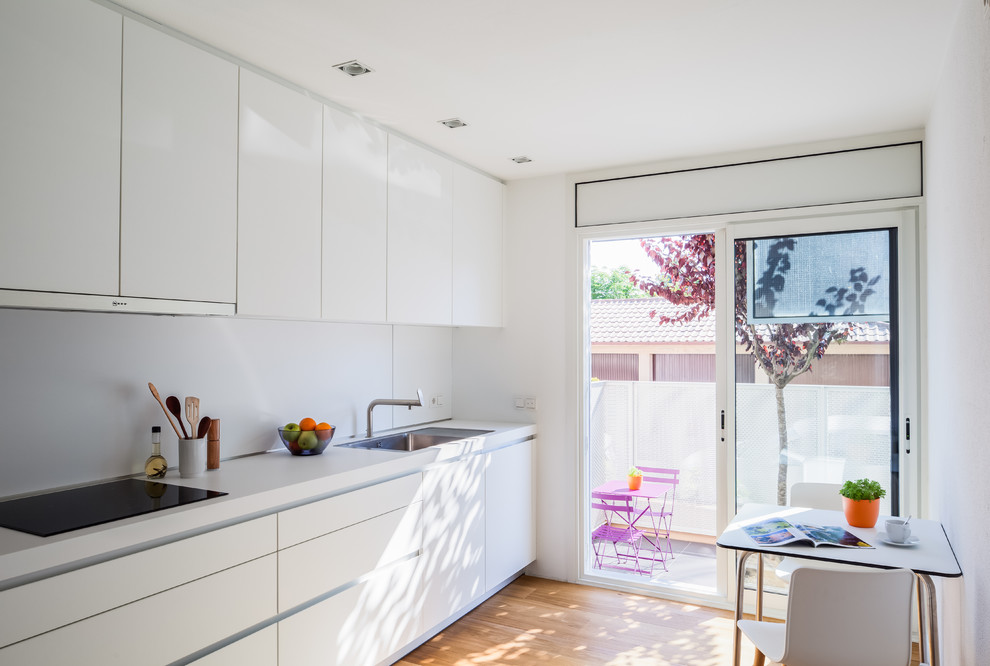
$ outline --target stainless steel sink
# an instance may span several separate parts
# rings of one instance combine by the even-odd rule
[[[344,447],[352,448],[379,449],[408,452],[479,436],[492,432],[492,430],[462,429],[435,427],[430,427],[406,432],[380,436],[338,445]]]

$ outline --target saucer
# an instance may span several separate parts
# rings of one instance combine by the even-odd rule
[[[910,536],[904,543],[895,542],[888,539],[886,532],[882,531],[878,531],[877,536],[883,543],[894,546],[901,547],[907,547],[917,545],[921,540],[916,536]]]

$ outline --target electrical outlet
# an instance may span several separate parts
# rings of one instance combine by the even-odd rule
[[[537,399],[534,397],[525,397],[525,409],[533,410],[537,410]]]

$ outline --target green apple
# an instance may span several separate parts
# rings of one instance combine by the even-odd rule
[[[314,431],[302,431],[298,438],[298,445],[300,449],[307,450],[315,449],[319,443],[318,437]]]
[[[282,429],[282,435],[286,442],[295,442],[299,439],[301,430],[300,426],[296,423],[287,423]]]

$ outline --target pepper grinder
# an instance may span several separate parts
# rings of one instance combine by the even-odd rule
[[[213,419],[208,431],[207,444],[207,470],[219,469],[220,463],[220,419]]]

